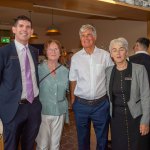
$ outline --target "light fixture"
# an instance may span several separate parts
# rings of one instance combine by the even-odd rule
[[[52,10],[52,20],[51,18],[52,23],[48,28],[47,30],[47,34],[52,33],[59,33],[59,32],[58,28],[54,25],[53,20],[53,8]]]
[[[38,35],[35,33],[33,33],[30,38],[38,38]],[[31,15],[32,11],[29,11],[30,20],[32,21]]]
[[[35,33],[33,33],[30,38],[38,38],[38,35]]]

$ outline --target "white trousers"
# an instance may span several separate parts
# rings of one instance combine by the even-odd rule
[[[39,131],[38,135],[36,139],[37,145],[36,150],[59,150],[60,146],[60,142],[63,128],[64,124],[65,115],[64,114],[60,116],[43,115],[42,116],[42,120]]]

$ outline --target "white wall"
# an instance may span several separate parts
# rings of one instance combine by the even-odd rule
[[[104,20],[84,19],[79,19],[78,21],[72,22],[67,22],[60,25],[59,26],[61,33],[60,35],[56,36],[47,36],[46,33],[46,28],[40,28],[34,27],[35,32],[37,33],[39,38],[37,39],[32,40],[31,42],[35,44],[37,43],[40,44],[44,43],[46,40],[51,39],[55,39],[60,40],[62,44],[68,51],[74,49],[79,49],[80,45],[79,35],[78,33],[81,26],[81,25],[86,24],[92,24],[96,27],[97,31],[97,36],[98,34],[97,41],[97,46],[105,49],[108,50],[109,42],[113,39],[119,37],[125,37],[128,41],[129,42],[130,54],[134,53],[131,51],[134,44],[137,38],[143,36],[147,36],[147,23],[145,22],[134,21],[120,20]],[[5,29],[11,28],[6,26],[5,27]],[[4,28],[0,26],[0,28]]]
[[[61,42],[62,42],[64,46],[68,49],[77,48],[80,46],[79,35],[78,36],[79,29],[83,23],[84,24],[89,23],[94,25],[96,27],[97,31],[97,36],[98,34],[97,41],[97,46],[108,50],[108,47],[111,40],[118,37],[125,37],[128,41],[130,50],[131,50],[137,38],[143,36],[147,36],[147,24],[146,22],[130,21],[126,21],[120,20],[116,21],[104,20],[86,20],[88,21],[82,20],[84,21],[77,22],[73,22],[68,25],[63,25],[61,30],[62,32]],[[130,53],[132,53],[131,51]]]
[[[62,35],[57,35],[59,36],[55,35],[51,36],[46,35],[46,28],[42,28],[34,27],[34,30],[37,35],[38,33],[38,38],[36,39],[32,39],[29,41],[33,44],[38,44],[36,43],[41,44],[42,44],[49,39],[56,39],[61,41],[61,36],[64,36]]]

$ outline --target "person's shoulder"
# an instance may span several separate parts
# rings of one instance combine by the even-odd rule
[[[139,67],[144,66],[142,64],[132,63],[131,63],[133,67]]]
[[[78,51],[71,57],[80,55],[85,51],[83,49],[82,49]]]
[[[129,60],[131,60],[135,58],[135,55],[131,55],[130,57],[129,55]]]
[[[84,51],[83,50],[82,48],[81,50],[80,50],[73,55],[72,58],[73,59],[75,59],[81,56]]]
[[[13,47],[11,46],[15,43],[12,42],[10,43],[5,45],[1,47],[0,48],[1,51],[5,50],[9,49],[8,50]]]
[[[39,50],[37,48],[29,44],[29,48],[33,50]]]
[[[96,47],[97,51],[102,54],[108,56],[110,56],[110,53],[106,50],[99,48]]]
[[[139,58],[143,56],[142,54],[135,54],[130,56],[129,55],[129,60],[133,60]]]
[[[69,69],[63,65],[60,66],[60,67],[64,72],[68,73],[69,71]]]
[[[99,51],[104,53],[108,54],[110,53],[106,50],[99,48],[97,48]]]
[[[108,67],[107,66],[106,71],[111,71],[113,69],[114,65]]]
[[[6,55],[10,55],[13,48],[13,46],[14,42],[13,44],[12,42],[8,44],[1,47],[0,48],[0,53],[3,57],[3,54],[5,58]],[[15,46],[15,45],[14,44],[14,46]]]
[[[144,74],[146,73],[147,75],[147,73],[146,69],[144,65],[132,63],[132,67],[133,75],[135,76],[139,75]]]
[[[29,45],[29,49],[33,51],[31,52],[34,52],[37,56],[39,52],[39,50],[37,48],[31,45]]]
[[[143,58],[150,57],[150,55],[147,53],[138,53],[133,55],[132,54],[129,58],[131,59],[138,58]]]
[[[43,60],[42,62],[38,64],[38,68],[41,69],[46,65],[46,60]]]
[[[132,68],[135,70],[140,70],[146,67],[143,66],[145,65],[140,64],[132,63]]]
[[[106,68],[105,72],[107,77],[110,76],[111,73],[114,67],[114,65],[112,66],[110,66]]]

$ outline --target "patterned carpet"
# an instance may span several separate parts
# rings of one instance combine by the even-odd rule
[[[78,150],[77,145],[77,136],[75,122],[74,118],[74,114],[71,110],[70,112],[70,122],[69,126],[68,124],[65,124],[62,137],[60,150]],[[91,150],[96,150],[96,143],[94,130],[95,129],[91,128]],[[3,145],[4,144],[0,143],[0,150],[3,150]],[[109,142],[108,146],[108,150],[111,150],[111,145]],[[35,145],[34,150],[36,149],[36,143]],[[21,148],[18,149],[21,150]]]
[[[77,136],[75,122],[74,118],[74,114],[70,109],[70,123],[69,125],[65,124],[64,128],[61,142],[61,146],[60,150],[78,150],[77,145]],[[94,130],[95,129],[91,128],[91,150],[96,150],[96,143]],[[111,150],[110,142],[109,141],[108,150]]]

